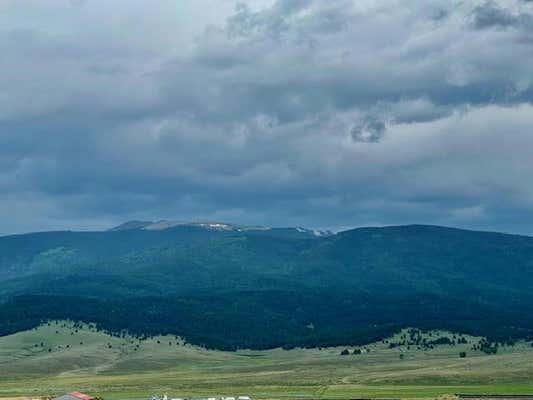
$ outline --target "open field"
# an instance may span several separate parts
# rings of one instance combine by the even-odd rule
[[[107,399],[144,398],[153,393],[166,393],[177,396],[220,394],[249,394],[259,398],[309,398],[338,399],[364,397],[430,398],[458,392],[469,393],[533,393],[533,349],[527,342],[500,348],[496,355],[487,355],[478,351],[471,351],[471,345],[480,339],[467,336],[468,344],[442,345],[426,350],[403,346],[390,349],[387,343],[377,343],[362,347],[371,351],[363,354],[340,356],[341,348],[255,351],[245,350],[234,353],[207,350],[186,344],[176,337],[158,337],[142,341],[128,337],[112,337],[86,326],[77,329],[68,323],[60,323],[0,338],[0,397],[57,394],[72,390],[78,390],[101,395]],[[459,358],[460,351],[467,351],[466,358]],[[433,338],[451,334],[433,333]]]

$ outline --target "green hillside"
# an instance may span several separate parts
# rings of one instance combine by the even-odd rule
[[[237,228],[211,229],[196,225],[179,225],[151,231],[134,225],[106,232],[55,232],[0,237],[0,334],[8,334],[34,327],[46,319],[69,319],[96,323],[99,328],[114,332],[126,331],[135,336],[169,334],[182,336],[190,343],[218,349],[337,346],[347,344],[360,345],[381,339],[409,326],[425,329],[448,329],[469,334],[486,336],[494,342],[533,338],[533,238],[429,226],[409,226],[358,229],[320,237],[301,229],[243,229]]]
[[[472,351],[472,345],[480,342],[478,337],[456,335],[468,343],[445,344],[419,349],[415,346],[402,345],[391,347],[391,343],[402,343],[409,334],[406,330],[382,342],[372,343],[362,347],[252,351],[227,352],[208,350],[185,344],[174,336],[157,337],[140,341],[131,337],[115,337],[96,331],[90,326],[56,321],[32,330],[0,338],[0,396],[59,394],[71,390],[80,390],[113,398],[145,398],[154,393],[178,396],[221,394],[246,394],[261,398],[350,398],[367,396],[380,397],[435,397],[456,392],[499,393],[526,393],[533,390],[530,379],[533,359],[533,348],[522,342],[500,348],[496,355],[488,355],[481,351]],[[434,331],[422,334],[420,338],[437,342],[442,338],[453,338],[454,333]],[[361,351],[361,354],[340,355],[344,349]],[[464,359],[458,355],[463,351],[467,353]]]

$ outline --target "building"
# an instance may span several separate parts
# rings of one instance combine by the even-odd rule
[[[51,400],[96,400],[96,398],[92,396],[88,395],[78,392],[74,391],[64,395],[57,397]]]

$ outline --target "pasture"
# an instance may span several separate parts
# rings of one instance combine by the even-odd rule
[[[471,349],[472,344],[480,339],[466,336],[468,343],[436,346],[432,349],[420,349],[415,346],[398,346],[390,349],[390,342],[400,341],[400,334],[384,343],[374,343],[367,346],[335,348],[224,352],[204,349],[184,343],[181,339],[173,336],[161,336],[140,341],[129,336],[117,337],[98,332],[89,325],[78,326],[60,321],[31,330],[0,338],[0,397],[53,395],[72,390],[79,390],[103,396],[107,399],[143,399],[154,393],[177,396],[226,395],[248,394],[260,399],[277,398],[292,398],[343,399],[365,397],[433,398],[454,393],[533,393],[533,349],[528,342],[499,348],[497,354],[489,355]],[[344,348],[362,350],[363,354],[339,355]],[[432,332],[432,339],[453,335],[445,332]],[[465,358],[458,357],[461,351],[467,352]]]

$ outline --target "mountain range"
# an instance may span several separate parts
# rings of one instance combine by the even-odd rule
[[[217,222],[131,221],[106,231],[92,232],[45,232],[0,237],[0,334],[7,334],[34,327],[49,319],[69,319],[97,323],[100,328],[114,333],[127,332],[141,336],[172,333],[181,336],[192,343],[218,349],[260,348],[362,344],[381,339],[405,327],[439,328],[485,336],[495,340],[531,339],[533,335],[533,237],[432,226],[416,225],[373,228],[360,228],[337,233],[299,228],[272,228],[236,225]]]

